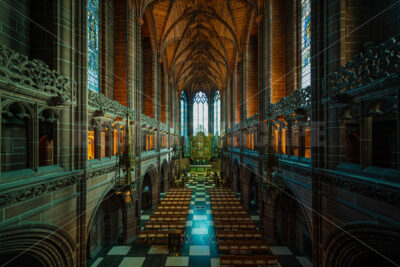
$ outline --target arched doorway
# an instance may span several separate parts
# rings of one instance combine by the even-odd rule
[[[161,169],[160,182],[160,193],[164,193],[167,189],[168,185],[168,165],[166,161],[164,161]]]
[[[290,191],[284,191],[275,199],[274,208],[274,218],[275,238],[278,244],[293,246],[297,248],[302,254],[310,258],[312,254],[312,244],[311,237],[306,218],[304,215],[303,210],[294,196]]]
[[[233,164],[232,173],[234,184],[234,189],[236,189],[236,192],[240,193],[241,191],[240,171],[239,165],[236,159]]]
[[[142,188],[141,193],[142,191],[141,198],[141,206],[143,210],[150,209],[152,208],[152,191],[151,178],[149,173],[146,173],[143,180],[142,184]]]
[[[259,210],[258,187],[256,180],[255,175],[254,173],[250,171],[249,188],[249,209],[252,210]]]
[[[89,259],[97,256],[97,255],[105,245],[122,243],[124,236],[124,229],[123,225],[125,220],[124,219],[126,215],[125,206],[125,202],[121,194],[113,190],[112,190],[106,194],[103,199],[92,219],[88,233],[87,244],[87,258]]]

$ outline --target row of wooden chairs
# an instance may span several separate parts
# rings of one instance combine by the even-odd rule
[[[234,231],[228,230],[221,230],[216,232],[216,235],[218,242],[226,240],[262,240],[262,231],[254,230],[256,231],[251,230],[247,230],[243,231],[239,230]]]
[[[220,221],[216,221],[215,220],[214,225],[216,229],[227,230],[255,230],[256,228],[256,224],[250,221],[249,222],[245,221],[227,222]]]
[[[164,196],[163,201],[190,201],[191,197],[165,197]]]
[[[213,217],[214,216],[230,216],[241,215],[245,215],[247,214],[245,210],[216,210],[212,210]]]
[[[242,206],[243,205],[238,204],[236,205],[232,205],[228,206],[222,205],[214,205],[211,207],[214,212],[214,210],[218,211],[222,211],[237,210],[244,210]]]
[[[188,206],[190,205],[190,201],[171,201],[163,200],[159,203],[161,203],[161,205],[174,205],[172,206],[181,205]]]
[[[228,255],[225,256],[221,256],[220,259],[220,267],[231,267],[258,266],[273,267],[277,267],[279,266],[278,261],[278,256],[268,255],[244,256]]]
[[[210,201],[217,201],[215,202],[222,201],[240,201],[235,197],[210,197]]]
[[[243,215],[227,216],[218,216],[213,214],[213,217],[214,221],[218,222],[219,221],[227,222],[242,221],[251,221],[251,217],[247,215]]]
[[[168,242],[168,236],[169,232],[168,231],[156,230],[152,230],[150,231],[139,231],[138,234],[138,242],[143,244],[167,244]],[[185,232],[181,230],[180,237],[181,235],[181,241],[184,241],[185,236]]]
[[[145,228],[151,230],[151,229],[158,230],[160,229],[165,230],[181,229],[185,230],[186,228],[186,222],[180,221],[161,222],[157,221],[150,221],[146,223]]]
[[[188,214],[188,210],[158,210],[158,209],[154,211],[154,215],[168,215],[183,216],[187,216]]]
[[[166,221],[164,222],[173,221],[187,221],[187,215],[153,215],[154,216],[150,216],[150,221]]]
[[[222,201],[224,200],[220,201],[212,200],[210,201],[212,206],[215,205],[230,205],[228,206],[235,205],[240,205],[240,204],[239,200],[235,201]]]
[[[218,247],[219,251],[231,254],[250,254],[254,252],[259,253],[257,254],[265,253],[265,254],[269,252],[270,251],[270,247],[268,242],[262,241],[257,241],[252,240],[248,241],[223,241],[219,242]]]
[[[192,193],[169,193],[165,195],[164,198],[169,197],[191,197],[192,195]]]
[[[189,206],[187,205],[173,205],[175,206],[167,205],[161,205],[157,207],[157,210],[180,210],[182,211],[189,210]]]

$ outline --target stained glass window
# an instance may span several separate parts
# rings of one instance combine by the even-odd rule
[[[88,0],[88,88],[92,91],[99,92],[99,44],[98,40],[99,24],[98,10],[99,6],[98,0]]]
[[[195,135],[199,132],[201,131],[205,133],[207,136],[208,132],[208,100],[206,95],[204,92],[200,91],[195,95],[193,103],[193,135]]]
[[[181,96],[181,136],[187,136],[188,134],[188,127],[187,129],[188,121],[188,97],[186,92],[184,91],[182,91]]]
[[[301,89],[310,86],[311,82],[311,0],[301,0],[301,34],[302,32],[301,41],[301,57],[302,61],[301,70]]]
[[[218,136],[220,135],[221,127],[221,105],[220,94],[218,90],[217,90],[214,95],[213,101],[214,107],[214,136]]]

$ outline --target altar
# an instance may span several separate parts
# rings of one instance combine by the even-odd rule
[[[198,132],[196,136],[192,136],[190,137],[191,147],[191,153],[190,158],[192,162],[193,165],[198,165],[207,166],[210,162],[210,160],[212,156],[211,149],[212,135],[206,135],[202,132]],[[204,168],[205,167],[200,167],[200,169]]]

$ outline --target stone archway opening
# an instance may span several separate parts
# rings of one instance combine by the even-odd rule
[[[142,210],[152,209],[152,192],[153,188],[152,187],[151,178],[149,173],[146,173],[143,180],[142,184],[141,197],[141,204]]]
[[[96,257],[103,247],[107,245],[122,243],[124,242],[124,224],[126,213],[125,206],[125,202],[121,194],[113,190],[111,190],[103,199],[93,218],[88,235],[86,246],[87,250],[86,254],[88,259]]]
[[[259,201],[258,186],[255,175],[253,172],[251,172],[249,182],[249,209],[252,210],[258,210],[259,208]]]
[[[304,255],[310,259],[312,255],[312,242],[310,232],[308,228],[307,222],[302,209],[292,193],[286,191],[279,194],[275,200],[274,205],[274,218],[275,238],[278,244],[287,245],[295,247]]]

